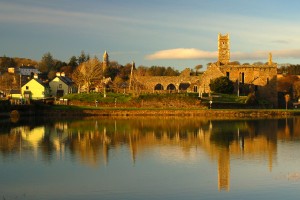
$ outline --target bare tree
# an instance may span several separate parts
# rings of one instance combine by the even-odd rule
[[[103,78],[103,72],[101,64],[98,59],[91,59],[87,61],[80,64],[74,71],[72,77],[75,82],[78,86],[79,92],[80,90],[80,88],[83,87],[86,89],[86,92],[89,92],[91,88],[92,85],[95,84],[100,83],[102,78]]]

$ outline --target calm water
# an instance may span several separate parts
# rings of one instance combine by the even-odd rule
[[[244,120],[212,120],[189,118],[158,118],[100,119],[94,119],[62,121],[48,120],[39,123],[33,119],[17,123],[7,122],[1,122],[0,127],[0,198],[5,199],[132,199],[265,199],[298,199],[300,195],[300,117],[284,119]]]

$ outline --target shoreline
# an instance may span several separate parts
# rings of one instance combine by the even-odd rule
[[[294,110],[270,110],[266,109],[262,110],[256,109],[178,109],[148,108],[99,108],[95,109],[91,108],[92,109],[72,110],[49,110],[44,114],[55,116],[62,116],[66,117],[71,116],[94,117],[100,116],[111,117],[119,117],[142,116],[162,116],[190,117],[229,118],[269,118],[280,117],[295,116],[300,115],[300,111]]]
[[[157,116],[165,117],[163,116],[190,117],[198,117],[217,118],[221,119],[232,118],[238,119],[239,118],[272,118],[276,117],[278,118],[295,116],[300,115],[300,110],[292,109],[287,110],[283,109],[213,109],[191,108],[153,108],[149,107],[145,108],[129,107],[93,107],[87,106],[83,107],[79,106],[47,106],[45,107],[32,107],[29,109],[21,110],[13,110],[4,112],[0,112],[0,118],[17,118],[25,116],[32,117],[37,117],[50,118],[57,117],[61,118],[84,117],[129,117],[134,116],[138,117],[147,116]]]

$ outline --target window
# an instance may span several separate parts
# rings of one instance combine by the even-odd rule
[[[244,84],[245,78],[244,72],[242,72],[241,75],[241,80],[242,84]]]
[[[230,77],[230,72],[226,72],[226,75],[229,80]]]
[[[26,86],[26,90],[29,90],[29,86]]]
[[[59,84],[59,88],[62,88],[62,84]]]
[[[194,92],[198,92],[198,86],[196,85],[194,85]]]

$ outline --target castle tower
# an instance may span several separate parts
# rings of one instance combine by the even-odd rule
[[[229,34],[223,35],[219,34],[218,37],[218,61],[219,65],[225,65],[229,63],[230,61],[230,47]]]
[[[105,51],[103,55],[103,70],[104,72],[107,67],[108,67],[109,63],[109,57],[107,51]]]

